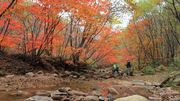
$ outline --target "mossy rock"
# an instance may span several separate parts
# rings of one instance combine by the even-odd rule
[[[6,74],[4,70],[0,70],[0,77],[7,75]]]

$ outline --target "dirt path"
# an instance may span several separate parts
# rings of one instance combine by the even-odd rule
[[[157,73],[154,75],[145,75],[141,76],[141,75],[134,76],[122,78],[122,80],[132,81],[135,80],[141,80],[149,82],[157,82],[157,83],[161,82],[166,78],[168,77],[168,73],[166,72],[160,72],[162,73]]]

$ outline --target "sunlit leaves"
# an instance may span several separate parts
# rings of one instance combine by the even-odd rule
[[[163,0],[126,0],[127,3],[131,6],[134,13],[134,18],[136,18],[140,16],[141,16],[145,15],[143,14],[146,13],[152,10],[152,8],[153,10],[155,6]]]

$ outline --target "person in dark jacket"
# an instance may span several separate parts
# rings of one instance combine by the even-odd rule
[[[132,67],[131,69],[132,66],[130,60],[128,60],[126,66],[127,70],[126,68],[127,72],[126,70],[127,75],[130,75],[128,76],[132,75]]]

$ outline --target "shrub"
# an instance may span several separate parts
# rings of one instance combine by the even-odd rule
[[[180,57],[176,57],[174,61],[174,63],[177,67],[178,70],[180,70]]]
[[[156,73],[157,72],[159,72],[167,70],[167,68],[163,65],[161,65],[155,68]]]
[[[170,72],[175,71],[175,64],[172,63],[168,65],[168,71]]]
[[[147,66],[143,69],[143,73],[149,75],[151,75],[155,73],[155,68],[151,66]]]

